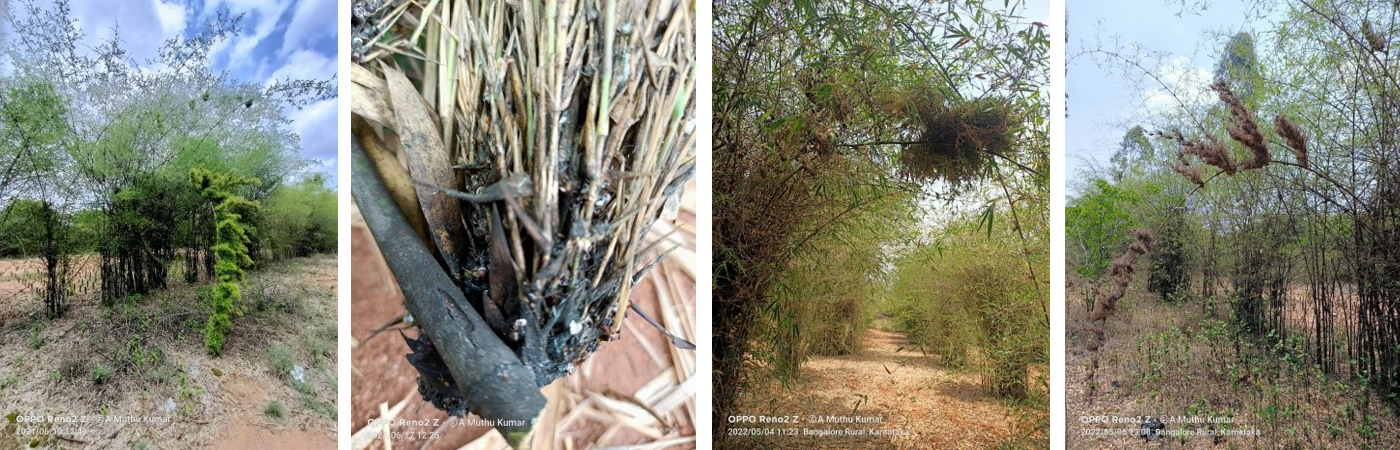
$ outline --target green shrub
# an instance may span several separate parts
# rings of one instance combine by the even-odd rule
[[[11,375],[0,381],[0,395],[4,395],[6,391],[18,385],[18,379],[15,375]]]
[[[1048,246],[1042,237],[1022,244],[1018,234],[1006,228],[994,228],[992,232],[981,231],[984,225],[965,222],[950,227],[933,245],[915,248],[895,262],[895,280],[890,290],[888,304],[897,326],[914,342],[946,364],[955,367],[971,366],[982,372],[984,383],[991,394],[1012,399],[1024,399],[1028,394],[1028,372],[1030,364],[1048,364],[1048,345],[1047,288],[1043,276],[1033,279],[1027,271],[1022,246],[1027,245],[1033,266],[1048,260]]]
[[[314,364],[318,367],[323,367],[324,361],[333,361],[336,356],[335,340],[335,330],[333,325],[321,326],[314,329],[310,335],[305,337],[306,347],[307,351],[311,354]]]
[[[266,355],[268,363],[273,370],[274,374],[286,380],[291,380],[291,374],[294,364],[294,358],[291,350],[288,346],[281,342],[273,342],[266,351]]]
[[[43,334],[43,322],[35,322],[35,324],[31,329],[31,333],[28,342],[30,348],[36,350],[40,349],[45,344],[45,338]]]
[[[873,322],[875,310],[885,283],[882,267],[887,261],[885,244],[894,240],[904,231],[910,215],[905,197],[868,186],[852,188],[849,201],[864,207],[845,212],[845,206],[817,216],[821,220],[811,225],[810,238],[793,249],[794,254],[787,267],[772,284],[755,320],[754,340],[772,344],[754,347],[755,358],[764,362],[769,375],[785,382],[797,376],[803,363],[813,356],[845,355],[857,352],[864,332]]]
[[[1096,278],[1108,268],[1115,253],[1126,245],[1128,238],[1127,231],[1135,227],[1135,222],[1127,210],[1142,201],[1138,193],[1117,187],[1102,179],[1093,179],[1093,188],[1081,196],[1071,199],[1065,211],[1066,254],[1080,263],[1074,264],[1076,273],[1086,277]]]
[[[92,377],[94,385],[101,385],[110,379],[111,370],[107,366],[100,364],[92,366]]]
[[[309,409],[322,415],[332,419],[336,419],[337,413],[335,407],[332,403],[322,401],[316,395],[314,387],[309,381],[305,382],[300,382],[292,381],[293,387],[300,393],[303,404]]]
[[[1151,257],[1151,266],[1148,281],[1149,292],[1159,293],[1163,301],[1170,302],[1187,297],[1190,281],[1190,266],[1184,241],[1187,226],[1184,214],[1169,214],[1164,220]],[[1164,202],[1180,202],[1168,197]]]
[[[335,251],[337,242],[337,205],[335,192],[328,188],[324,178],[318,175],[307,178],[298,183],[279,185],[263,203],[264,219],[260,226],[260,245],[268,259],[274,260]]]

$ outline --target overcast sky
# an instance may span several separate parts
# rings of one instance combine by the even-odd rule
[[[1241,31],[1255,32],[1256,46],[1261,57],[1267,47],[1257,32],[1269,28],[1268,21],[1256,17],[1267,12],[1250,9],[1240,0],[1213,1],[1202,11],[1182,11],[1181,0],[1118,1],[1114,2],[1067,0],[1066,87],[1066,142],[1067,196],[1076,194],[1078,185],[1089,177],[1085,172],[1091,163],[1106,164],[1127,130],[1134,125],[1144,125],[1144,119],[1152,112],[1175,106],[1177,100],[1161,87],[1162,83],[1175,86],[1179,98],[1188,103],[1213,101],[1214,97],[1206,90],[1225,38]],[[1128,56],[1140,53],[1142,69],[1124,69],[1122,61],[1104,65],[1102,57],[1083,53],[1096,49],[1113,50]],[[1145,76],[1144,69],[1151,71],[1161,82]]]
[[[193,36],[222,8],[227,8],[233,15],[244,14],[241,34],[219,43],[211,51],[212,67],[216,74],[227,70],[232,78],[266,85],[275,79],[328,79],[336,75],[337,43],[337,0],[165,0],[97,1],[73,0],[70,4],[73,15],[84,34],[84,42],[88,50],[111,38],[115,26],[132,60],[144,63],[157,55],[159,48],[164,41],[178,34]],[[293,131],[300,136],[301,154],[314,162],[313,170],[326,173],[334,189],[336,169],[337,99],[311,103],[301,110],[289,109],[285,113],[293,122]],[[22,6],[11,0],[12,7],[17,10]]]

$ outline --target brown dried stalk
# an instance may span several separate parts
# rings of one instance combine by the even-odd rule
[[[1158,133],[1159,135],[1177,142],[1181,147],[1178,157],[1181,161],[1186,162],[1184,155],[1195,155],[1207,164],[1217,167],[1232,177],[1237,172],[1237,163],[1231,158],[1228,148],[1214,136],[1207,135],[1205,141],[1197,138],[1188,139],[1178,130],[1174,130],[1170,133]]]
[[[1091,403],[1096,390],[1094,380],[1098,364],[1098,351],[1105,339],[1104,335],[1105,321],[1115,310],[1116,302],[1122,298],[1132,280],[1134,271],[1133,265],[1138,258],[1149,251],[1155,241],[1150,230],[1139,228],[1131,232],[1135,239],[1124,252],[1114,257],[1107,275],[1093,286],[1092,293],[1096,300],[1094,308],[1089,317],[1089,322],[1085,328],[1092,336],[1087,346],[1091,353],[1091,366],[1086,374],[1089,391],[1088,396]],[[1104,283],[1112,280],[1112,284],[1107,291],[1102,288]]]
[[[1179,163],[1171,166],[1172,169],[1197,185],[1203,187],[1204,183],[1201,173],[1198,166],[1192,165],[1182,152],[1177,154]]]
[[[1179,129],[1168,132],[1158,132],[1157,135],[1172,140],[1180,146],[1178,154],[1179,164],[1173,164],[1171,168],[1198,186],[1204,186],[1200,171],[1185,155],[1194,155],[1205,163],[1219,168],[1228,175],[1232,176],[1239,170],[1251,170],[1263,168],[1272,161],[1264,136],[1253,116],[1222,79],[1210,85],[1218,94],[1222,102],[1228,106],[1231,118],[1227,131],[1231,138],[1243,145],[1251,151],[1253,157],[1239,162],[1230,156],[1229,149],[1213,135],[1206,135],[1204,140],[1197,138],[1186,138]],[[1300,167],[1308,168],[1309,164],[1306,133],[1280,113],[1274,120],[1275,131],[1292,151]]]

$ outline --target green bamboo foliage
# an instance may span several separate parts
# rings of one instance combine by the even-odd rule
[[[1014,229],[1005,224],[987,226],[965,219],[932,236],[935,242],[908,250],[895,260],[892,281],[886,294],[886,310],[892,315],[896,327],[905,331],[912,342],[920,346],[919,351],[950,367],[966,368],[980,373],[988,393],[999,397],[1020,400],[1034,393],[1029,367],[1049,363],[1048,341],[1049,323],[1045,297],[1045,276],[1029,276],[1018,256],[1025,254],[1038,268],[1047,265],[1049,249],[1043,224],[1033,224],[1033,239],[1023,248]]]
[[[248,244],[252,242],[240,211],[259,208],[258,202],[248,200],[232,191],[243,186],[259,186],[259,180],[230,173],[221,173],[195,168],[190,171],[191,180],[199,193],[215,204],[214,211],[216,223],[216,243],[213,248],[216,256],[215,273],[218,282],[213,291],[213,311],[206,325],[206,348],[210,354],[218,355],[222,352],[227,332],[231,329],[232,316],[241,316],[243,311],[241,288],[244,278],[244,269],[251,267],[253,262],[249,254]]]

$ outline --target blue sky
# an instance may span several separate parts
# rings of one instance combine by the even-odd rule
[[[1211,82],[1215,65],[1226,38],[1240,31],[1258,32],[1270,26],[1268,21],[1256,17],[1264,12],[1248,9],[1243,1],[1215,1],[1196,11],[1183,11],[1182,0],[1119,1],[1115,2],[1067,0],[1066,13],[1068,41],[1066,45],[1066,142],[1067,196],[1077,193],[1078,184],[1086,180],[1093,164],[1104,165],[1117,148],[1125,132],[1134,125],[1144,124],[1147,117],[1166,110],[1178,103],[1161,85],[1169,84],[1187,103],[1214,99],[1204,88]],[[1104,64],[1103,58],[1083,53],[1095,49],[1116,50],[1125,55],[1140,55],[1142,68],[1125,68],[1122,63]],[[1266,47],[1256,32],[1256,46],[1261,55]],[[1146,76],[1143,69],[1151,71],[1161,82]]]
[[[100,1],[73,0],[70,5],[74,18],[84,34],[84,43],[89,49],[112,37],[113,27],[118,27],[120,38],[133,60],[143,62],[155,57],[161,44],[177,34],[192,35],[223,7],[233,14],[244,14],[241,34],[219,43],[211,50],[213,71],[227,71],[232,78],[264,84],[276,79],[329,79],[337,74],[337,0],[164,0]],[[292,128],[300,137],[300,154],[313,161],[314,170],[327,174],[334,188],[336,169],[337,99],[309,104],[301,110],[288,109],[285,114],[293,121]],[[11,0],[13,9],[21,6]]]

